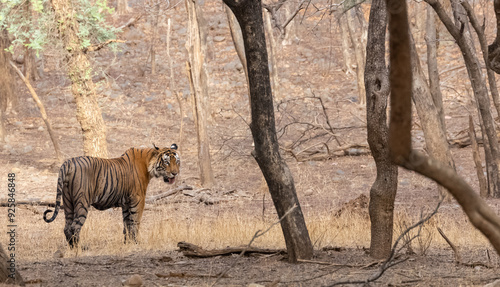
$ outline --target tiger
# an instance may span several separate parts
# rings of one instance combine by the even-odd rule
[[[78,246],[80,231],[86,220],[90,205],[99,210],[104,210],[115,207],[122,207],[125,243],[129,241],[137,242],[138,231],[145,204],[146,190],[151,178],[163,177],[164,182],[173,184],[180,170],[180,158],[177,145],[173,144],[168,148],[158,148],[153,144],[153,148],[129,148],[121,157],[109,159],[87,156],[82,156],[68,159],[61,166],[58,176],[55,210],[47,209],[43,215],[44,222],[50,223],[56,219],[61,206],[61,198],[63,198],[63,207],[65,215],[65,222],[64,233],[69,246],[73,248]],[[52,218],[47,218],[47,214],[53,212]]]

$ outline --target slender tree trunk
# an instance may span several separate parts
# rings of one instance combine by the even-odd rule
[[[277,45],[273,33],[272,25],[271,20],[271,13],[267,10],[263,12],[265,16],[264,17],[264,24],[267,34],[269,41],[269,60],[271,63],[271,78],[272,88],[274,92],[274,97],[277,99],[281,99],[281,95],[279,82],[279,78],[277,64],[277,51],[276,53]]]
[[[388,132],[386,113],[388,96],[390,88],[385,60],[385,41],[387,16],[385,0],[373,0],[369,20],[365,76],[364,78],[367,98],[367,125],[368,141],[377,169],[377,177],[370,190],[370,199],[369,210],[371,225],[371,232],[370,255],[375,258],[387,258],[391,251],[392,246],[394,202],[397,190],[398,168],[390,162],[387,138]]]
[[[151,45],[150,49],[151,61],[151,74],[154,75],[156,74],[156,46],[155,46],[158,35],[158,28],[159,16],[161,13],[161,5],[155,5],[153,18],[152,21],[153,32],[151,38]]]
[[[486,85],[478,58],[472,45],[472,39],[464,34],[467,22],[464,23],[463,15],[455,12],[455,24],[446,13],[439,1],[433,0],[424,0],[432,6],[445,26],[456,41],[463,55],[466,66],[476,100],[478,104],[479,110],[484,127],[485,134],[483,134],[484,140],[488,142],[491,152],[492,159],[489,164],[489,185],[490,195],[496,197],[500,197],[498,168],[499,154],[499,147],[492,114],[490,108],[490,102]]]
[[[225,7],[226,15],[228,20],[231,36],[238,56],[243,67],[246,79],[248,85],[248,75],[247,64],[245,56],[244,45],[241,29],[233,13],[229,7]]]
[[[57,161],[62,161],[63,159],[58,142],[47,115],[43,104],[40,100],[34,89],[31,85],[29,81],[15,65],[13,62],[10,62],[11,67],[13,68],[26,85],[32,96],[40,111],[43,120],[45,124],[50,137],[53,144],[56,155]]]
[[[440,120],[440,125],[442,126],[442,130],[446,132],[446,128],[444,111],[443,104],[442,95],[440,87],[440,79],[439,72],[437,64],[437,47],[438,49],[437,32],[435,22],[435,14],[432,8],[427,4],[427,11],[426,34],[425,38],[427,47],[427,63],[429,79],[429,84],[431,96],[438,113]]]
[[[116,12],[120,15],[126,14],[130,12],[130,9],[128,5],[128,0],[117,0],[116,3]]]
[[[412,81],[409,33],[406,6],[406,1],[394,0],[387,0],[388,12],[392,14],[389,16],[390,51],[391,113],[389,132],[389,142],[392,160],[401,166],[419,173],[434,180],[448,189],[462,207],[472,224],[485,235],[496,250],[500,255],[500,219],[495,213],[467,183],[451,168],[431,158],[425,156],[411,148],[411,99]],[[433,6],[437,3],[433,0],[424,0]]]
[[[351,50],[351,46],[350,37],[347,24],[347,15],[341,15],[338,20],[342,38],[342,50],[345,68],[345,73],[348,74],[354,74],[353,69],[352,71],[353,63],[353,62]]]
[[[420,63],[415,44],[410,33],[411,62],[413,78],[412,91],[412,95],[422,127],[424,134],[427,150],[430,156],[439,161],[450,166],[450,167],[455,168],[453,158],[446,137],[446,133],[441,124],[441,119],[433,100],[423,72]],[[449,194],[443,187],[438,186],[440,198],[444,198],[448,201],[452,199]]]
[[[299,202],[296,193],[292,175],[286,163],[281,157],[276,133],[272,92],[269,78],[268,61],[261,4],[261,0],[245,0],[241,1],[225,0],[224,2],[230,7],[238,21],[242,30],[249,75],[252,123],[250,125],[255,145],[254,156],[265,178],[279,217],[282,218],[281,223],[290,262],[297,262],[297,259],[310,259],[313,254],[313,249]],[[287,216],[283,217],[290,209],[294,209]]]
[[[14,78],[9,67],[9,62],[11,59],[11,54],[5,50],[10,46],[10,42],[8,36],[7,30],[1,30],[0,33],[0,141],[4,143],[6,135],[5,122],[5,112],[7,108],[8,102],[11,101],[14,96]]]
[[[354,52],[356,63],[356,70],[358,90],[358,104],[366,104],[366,98],[364,78],[365,64],[364,52],[361,45],[362,41],[361,36],[362,30],[361,33],[358,33],[356,28],[355,21],[356,13],[355,9],[351,9],[346,12],[347,24],[350,37],[352,42],[354,46]]]
[[[205,23],[201,9],[200,4],[191,0],[186,0],[186,4],[189,22],[188,21],[189,37],[186,47],[188,50],[190,67],[189,72],[192,84],[193,108],[193,113],[197,130],[198,144],[198,154],[201,182],[204,187],[211,187],[214,183],[214,178],[211,163],[210,149],[207,122],[208,108],[209,110],[208,99],[208,77],[205,60],[206,54],[206,39],[207,35],[204,27]]]
[[[70,0],[52,0],[56,20],[59,24],[58,31],[61,38],[67,54],[64,58],[67,64],[68,70],[67,72],[72,84],[72,92],[75,98],[77,110],[76,115],[83,132],[83,150],[85,155],[106,158],[108,154],[107,150],[106,133],[106,127],[97,101],[97,97],[94,84],[91,78],[92,74],[92,70],[87,55],[81,50],[82,44],[78,36],[79,29],[77,20]]]
[[[488,59],[490,68],[495,72],[495,73],[500,74],[500,0],[494,0],[494,10],[496,18],[496,23],[497,31],[496,36],[494,40],[488,47]]]

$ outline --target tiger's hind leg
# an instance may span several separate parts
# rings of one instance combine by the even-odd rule
[[[122,211],[124,227],[123,234],[124,232],[124,243],[132,242],[137,243],[137,238],[139,230],[140,221],[142,216],[142,214],[144,207],[144,200],[130,200],[129,204],[122,206]]]
[[[71,216],[66,216],[66,220],[65,231],[66,239],[71,248],[78,247],[79,241],[79,237],[81,229],[87,217],[88,210],[82,202],[78,202],[70,212],[67,212],[67,214],[71,214]]]

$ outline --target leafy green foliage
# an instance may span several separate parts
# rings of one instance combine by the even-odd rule
[[[49,45],[57,45],[59,40],[57,36],[57,28],[58,24],[54,17],[54,12],[49,0],[0,0],[0,29],[6,29],[13,38],[12,44],[7,50],[12,52],[19,47],[27,47],[36,51],[37,54]],[[110,39],[114,39],[117,29],[106,23],[105,17],[113,12],[113,9],[107,6],[107,0],[66,0],[71,2],[75,16],[78,22],[79,35],[81,42],[81,49],[86,48],[94,44],[106,41]]]

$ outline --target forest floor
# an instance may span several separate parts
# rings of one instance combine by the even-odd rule
[[[107,137],[110,157],[117,157],[130,147],[168,146],[175,141],[180,146],[183,167],[177,184],[191,186],[197,192],[183,191],[145,208],[139,245],[122,245],[121,210],[91,211],[82,232],[82,242],[88,249],[75,251],[68,250],[64,239],[62,214],[50,225],[43,221],[44,206],[19,206],[16,213],[17,234],[16,249],[17,266],[29,286],[118,286],[135,274],[140,275],[145,286],[247,286],[252,283],[268,286],[326,286],[342,281],[364,281],[378,272],[382,262],[369,257],[370,231],[366,199],[376,175],[375,165],[367,149],[365,108],[357,102],[356,76],[342,71],[341,35],[334,20],[321,20],[321,15],[306,17],[289,45],[280,46],[278,60],[280,83],[275,91],[276,115],[281,147],[292,150],[305,160],[299,162],[288,152],[283,152],[293,174],[299,199],[315,249],[314,259],[309,263],[289,264],[283,251],[268,255],[224,256],[203,259],[186,257],[176,248],[177,242],[186,241],[208,249],[247,245],[256,231],[265,229],[277,221],[276,213],[257,165],[251,155],[252,140],[248,125],[249,119],[248,98],[244,76],[233,46],[221,1],[206,1],[206,8],[209,37],[208,69],[210,76],[210,129],[212,161],[216,182],[212,189],[201,189],[197,161],[197,145],[188,84],[185,74],[186,51],[184,46],[187,39],[184,4],[166,11],[160,16],[157,47],[158,73],[152,76],[148,55],[152,30],[148,15],[126,29],[120,36],[127,41],[117,53],[103,50],[96,53],[94,64],[103,116],[107,126]],[[420,236],[399,252],[396,260],[401,262],[388,270],[371,285],[403,286],[481,286],[499,279],[500,258],[482,235],[475,231],[457,203],[453,201],[443,203],[438,213],[422,230]],[[16,200],[55,201],[57,174],[60,163],[55,161],[53,148],[38,110],[22,83],[17,80],[18,100],[6,117],[8,137],[0,147],[0,202],[7,201],[7,173],[16,173]],[[57,54],[46,53],[43,58],[43,78],[33,83],[44,104],[66,158],[82,155],[81,130],[75,116],[75,106],[69,83]],[[466,134],[469,112],[477,119],[469,83],[460,53],[454,45],[443,43],[439,56],[449,142]],[[406,228],[433,210],[439,200],[436,184],[416,174],[400,169],[395,210],[395,238]],[[470,147],[461,148],[454,147],[452,151],[458,173],[477,191],[478,183]],[[285,244],[278,225],[253,244],[257,247],[284,250]],[[171,79],[166,54],[167,18],[172,20],[171,54],[174,59],[175,78]],[[413,147],[424,151],[425,141],[414,112]],[[0,243],[7,244],[7,208],[0,208]],[[461,263],[456,262],[454,253],[436,231],[439,226],[460,250]],[[148,196],[159,194],[173,188],[154,180],[148,190]],[[307,157],[325,155],[325,144],[332,150],[343,147],[327,160],[307,160]],[[333,126],[335,134],[324,133],[325,112]],[[118,27],[136,14],[109,19]],[[496,214],[500,213],[500,199],[487,199]],[[425,64],[425,47],[421,35],[417,39],[422,60]],[[174,93],[180,92],[183,105],[182,112]],[[322,108],[315,96],[323,98],[326,110]],[[138,11],[140,2],[128,1]],[[222,271],[226,271],[224,278],[216,279]],[[489,42],[494,35],[488,27]],[[183,135],[179,136],[182,121]]]

